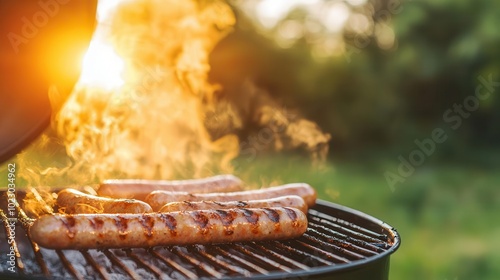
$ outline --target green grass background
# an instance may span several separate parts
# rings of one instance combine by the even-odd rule
[[[391,256],[390,280],[415,279],[457,280],[474,279],[500,279],[500,174],[493,165],[483,166],[475,166],[453,163],[431,163],[422,165],[404,183],[397,185],[393,193],[389,187],[383,175],[386,170],[394,171],[399,163],[397,157],[384,159],[366,159],[362,161],[345,161],[341,163],[328,163],[323,169],[311,168],[307,161],[297,157],[269,157],[250,161],[243,160],[237,171],[238,175],[249,181],[267,183],[271,177],[283,183],[301,181],[309,183],[317,189],[319,198],[348,206],[362,211],[378,218],[396,228],[402,237],[402,244],[399,250]]]
[[[262,156],[251,160],[243,158],[235,162],[235,173],[247,182],[255,186],[294,182],[307,182],[316,188],[319,198],[348,206],[362,211],[380,219],[396,228],[402,237],[402,244],[399,250],[391,256],[390,280],[406,279],[425,279],[448,280],[483,279],[493,280],[500,279],[500,174],[495,167],[500,165],[490,162],[486,164],[444,163],[427,163],[419,167],[404,183],[396,185],[395,192],[391,191],[383,175],[386,170],[393,171],[399,163],[396,157],[366,157],[362,160],[344,160],[340,162],[330,162],[320,167],[312,167],[309,161],[299,156],[282,155],[278,156]],[[6,185],[7,172],[4,164],[0,169],[0,181]]]

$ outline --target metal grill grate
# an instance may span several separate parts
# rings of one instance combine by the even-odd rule
[[[353,215],[352,210],[337,205],[319,201],[317,206],[308,211],[309,226],[307,232],[301,237],[294,240],[239,243],[211,245],[178,246],[146,248],[97,250],[52,250],[41,248],[28,237],[27,233],[31,220],[18,204],[16,208],[19,217],[15,229],[15,242],[10,245],[2,241],[0,247],[0,262],[5,265],[7,253],[11,246],[15,247],[17,276],[41,276],[49,278],[100,279],[232,279],[250,277],[260,279],[278,279],[290,276],[290,272],[296,275],[311,275],[315,273],[340,271],[373,262],[389,255],[399,246],[399,237],[396,232],[383,223],[360,212]],[[5,230],[0,231],[0,240],[6,240],[11,233],[6,212],[7,203],[2,199],[0,213]],[[6,266],[1,265],[0,272],[8,273]]]

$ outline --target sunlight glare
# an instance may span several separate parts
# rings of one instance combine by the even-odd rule
[[[111,46],[94,39],[91,42],[88,50],[83,59],[83,67],[79,83],[83,85],[98,87],[108,89],[119,88],[125,83],[121,76],[124,69],[124,61],[116,53]]]
[[[101,22],[110,17],[111,13],[111,12],[115,10],[120,1],[118,0],[99,0],[98,3],[97,10],[97,14],[96,16],[98,21]]]
[[[277,23],[283,19],[289,12],[295,8],[300,6],[315,5],[320,1],[318,0],[262,0],[257,4],[256,11],[257,17],[263,26],[269,29],[275,27]]]
[[[346,4],[339,2],[335,2],[328,6],[325,11],[325,18],[324,22],[329,31],[338,32],[342,30],[350,14],[350,9]]]

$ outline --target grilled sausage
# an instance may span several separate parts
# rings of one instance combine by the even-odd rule
[[[179,180],[170,181],[162,180],[121,179],[114,179],[106,180],[102,183],[97,191],[98,195],[116,198],[132,198],[142,200],[150,193],[155,190],[178,191],[183,191],[191,193],[225,192],[242,190],[242,181],[234,175],[218,175],[216,176],[201,179]]]
[[[259,208],[216,210],[205,210],[162,213],[130,214],[82,214],[68,215],[62,214],[46,215],[38,218],[30,228],[30,234],[33,241],[46,248],[56,249],[127,248],[178,245],[223,243],[234,242],[287,239],[301,236],[307,230],[307,219],[304,213],[295,208],[278,207],[274,208]]]
[[[315,190],[307,184],[303,183],[296,183],[280,186],[272,187],[261,189],[237,192],[221,193],[194,194],[186,192],[156,191],[151,192],[144,201],[151,205],[154,211],[158,211],[162,206],[170,202],[189,201],[204,201],[204,200],[221,202],[226,201],[253,200],[268,199],[286,195],[297,195],[303,198],[308,206],[312,206],[315,204],[316,196]]]
[[[192,201],[194,202],[187,201],[166,203],[159,211],[160,212],[191,211],[196,210],[212,210],[236,208],[254,208],[277,207],[289,207],[296,208],[305,213],[307,212],[307,206],[302,198],[296,195],[292,195],[288,196],[282,196],[270,199],[240,201],[229,201],[225,202],[211,201]]]
[[[146,203],[142,201],[133,199],[116,199],[100,197],[84,193],[77,190],[67,188],[58,193],[57,202],[58,206],[63,209],[65,213],[69,214],[100,213],[143,213],[152,212],[151,207]]]

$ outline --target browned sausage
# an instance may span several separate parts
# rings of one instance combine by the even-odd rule
[[[287,239],[301,236],[307,230],[307,219],[304,213],[296,208],[278,207],[274,208],[260,208],[217,210],[205,210],[162,213],[132,214],[82,214],[68,215],[62,214],[46,215],[38,218],[30,228],[30,234],[33,240],[41,246],[52,249],[124,248],[217,243]]]
[[[262,189],[245,191],[238,192],[222,193],[195,194],[184,192],[155,191],[148,195],[145,200],[149,204],[150,204],[154,211],[158,211],[162,206],[170,202],[187,201],[217,201],[221,202],[226,201],[253,200],[268,199],[286,195],[297,195],[303,198],[308,206],[312,206],[315,204],[316,196],[315,190],[307,184],[303,183],[295,183],[281,186],[271,187]]]
[[[57,202],[58,206],[67,214],[102,213],[143,213],[152,212],[151,207],[146,203],[142,201],[133,199],[116,199],[100,197],[84,193],[77,190],[67,188],[58,193]]]
[[[236,208],[255,208],[278,207],[288,207],[297,208],[306,214],[308,207],[304,200],[300,197],[296,195],[291,195],[289,196],[282,196],[274,198],[258,200],[236,201],[219,202],[217,201],[191,201],[173,202],[165,204],[158,212],[190,211],[197,210],[212,210]]]
[[[242,190],[242,181],[234,175],[218,175],[216,176],[201,179],[179,180],[170,181],[162,180],[121,179],[114,179],[106,180],[102,183],[97,191],[98,195],[116,198],[132,198],[144,200],[147,195],[153,191],[157,190],[176,191],[183,191],[191,193],[225,192]]]

